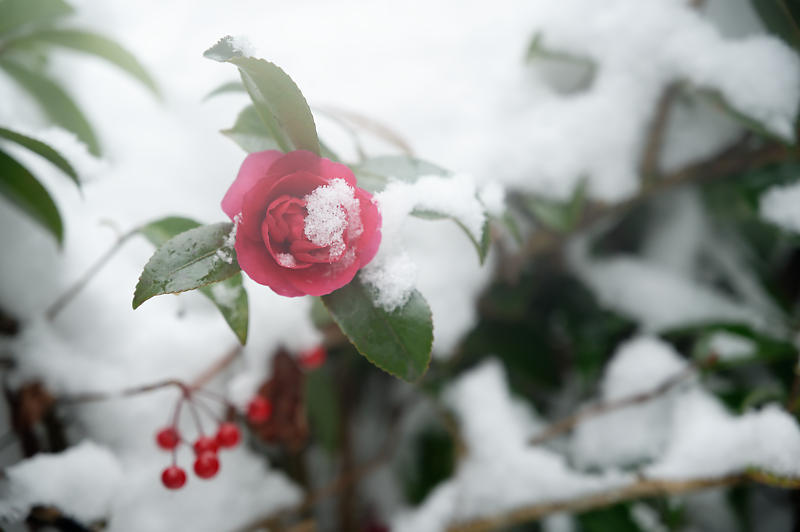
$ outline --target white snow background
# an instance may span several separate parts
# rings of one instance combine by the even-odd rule
[[[413,0],[390,4],[349,0],[336,2],[80,0],[74,22],[116,38],[142,61],[164,91],[162,103],[114,68],[92,58],[54,51],[51,72],[65,83],[95,125],[106,154],[100,162],[92,159],[66,134],[48,127],[11,81],[0,75],[0,117],[9,126],[34,132],[65,151],[85,179],[83,196],[48,164],[21,151],[13,151],[52,191],[66,222],[66,242],[60,253],[49,237],[5,203],[1,203],[0,304],[25,321],[21,336],[2,345],[20,361],[19,380],[38,376],[56,393],[119,389],[171,377],[190,379],[237,342],[215,309],[198,294],[158,297],[132,312],[132,289],[153,248],[142,239],[133,239],[52,324],[41,318],[46,307],[126,230],[170,213],[210,222],[225,220],[218,204],[246,154],[217,131],[230,126],[247,97],[233,93],[202,102],[204,95],[223,82],[236,79],[235,68],[203,59],[202,52],[225,34],[247,36],[257,55],[277,63],[293,77],[312,106],[336,105],[376,118],[398,130],[421,157],[484,184],[496,182],[554,196],[568,196],[582,175],[588,175],[592,195],[614,201],[634,192],[641,139],[663,86],[678,79],[720,91],[738,108],[762,119],[775,134],[786,136],[800,95],[799,60],[777,40],[766,36],[745,0],[712,0],[699,15],[679,0],[566,0],[561,2]],[[635,459],[650,459],[649,473],[682,478],[703,464],[712,475],[756,465],[793,475],[800,463],[800,431],[782,412],[771,408],[733,420],[711,396],[695,385],[655,404],[599,420],[577,433],[569,448],[576,463],[606,466],[601,476],[570,469],[562,454],[525,445],[532,421],[512,407],[501,366],[489,361],[453,385],[447,396],[463,425],[467,444],[475,451],[453,479],[439,487],[418,510],[394,508],[398,530],[440,530],[452,517],[467,518],[535,501],[572,496],[627,480],[616,467]],[[40,457],[8,467],[13,493],[0,507],[1,515],[20,513],[31,501],[52,503],[84,520],[107,518],[109,531],[230,530],[302,498],[298,489],[243,447],[224,455],[221,473],[210,483],[191,479],[183,491],[167,492],[158,479],[169,458],[153,445],[153,431],[164,424],[175,395],[167,391],[70,409],[72,419],[90,439],[60,456]],[[577,242],[570,254],[571,265],[605,304],[636,319],[650,334],[685,319],[736,318],[764,327],[771,308],[740,276],[743,298],[735,301],[700,283],[688,259],[714,240],[692,194],[677,195],[645,258],[619,257],[594,261]],[[437,356],[446,357],[475,320],[474,301],[492,273],[491,262],[481,270],[470,242],[453,223],[409,220],[397,236],[414,265],[417,285],[433,309]],[[320,340],[310,321],[308,298],[289,299],[249,282],[250,334],[243,361],[230,371],[234,399],[243,400],[264,375],[267,355],[279,342],[300,350]],[[739,134],[739,126],[721,114],[702,109],[673,114],[661,163],[668,170],[710,154]],[[603,393],[612,395],[640,377],[654,380],[680,365],[666,347],[647,337],[626,344],[608,370]],[[524,68],[526,46],[535,32],[542,32],[546,45],[598,61],[598,71],[590,88],[564,93],[569,76],[556,67]],[[586,451],[585,437],[626,423],[641,438]],[[765,217],[797,230],[798,218],[774,190],[762,203]],[[347,157],[355,154],[342,130],[319,116],[320,135]],[[697,452],[706,446],[698,427],[723,431],[728,444],[715,458]],[[651,434],[651,415],[666,416],[678,408],[690,414]],[[754,434],[775,433],[786,446],[756,446]],[[570,526],[567,518],[553,518],[547,526]],[[714,253],[726,265],[726,248],[720,244]],[[6,451],[1,463],[12,464],[17,457]],[[48,474],[47,487],[31,480]],[[386,145],[367,145],[377,156]]]

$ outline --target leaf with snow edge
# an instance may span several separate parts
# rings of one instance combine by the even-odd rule
[[[241,271],[229,278],[207,286],[200,287],[199,291],[211,300],[242,344],[246,343],[249,319],[248,296],[243,284]],[[169,240],[187,231],[201,226],[201,224],[191,219],[182,217],[173,216],[154,221],[140,228],[139,232],[158,248],[163,245]]]
[[[769,31],[782,39],[789,45],[800,51],[800,6],[795,2],[787,0],[753,0],[752,4],[764,24]]]
[[[357,278],[347,285],[321,299],[338,326],[360,353],[376,366],[397,377],[410,382],[419,379],[426,371],[430,362],[433,336],[433,326],[431,312],[426,301],[418,291],[414,290],[405,304],[391,312],[375,306],[370,290]]]
[[[219,131],[223,134],[238,144],[241,148],[250,153],[268,150],[280,150],[280,148],[262,121],[253,105],[248,105],[238,114],[235,124],[231,128]],[[335,161],[339,161],[338,156],[324,143],[320,140],[321,155]]]
[[[358,185],[373,194],[382,191],[392,179],[413,183],[423,176],[430,175],[448,176],[452,173],[427,161],[407,156],[398,155],[396,156],[384,156],[368,159],[351,167],[357,179]]]
[[[752,342],[755,347],[753,357],[745,360],[732,360],[718,359],[715,364],[719,366],[750,364],[756,361],[763,363],[769,363],[797,358],[797,350],[791,342],[781,338],[776,338],[745,324],[726,322],[709,322],[672,329],[662,332],[662,336],[672,343],[681,343],[691,340],[695,341],[692,354],[695,359],[702,359],[709,355],[707,338],[718,331],[741,337]]]
[[[447,214],[425,209],[414,209],[411,214],[416,217],[428,220],[452,220],[466,235],[475,248],[478,255],[480,264],[483,265],[487,256],[491,242],[491,235],[488,215],[482,226],[480,235],[475,235],[469,230],[465,224],[456,217]]]
[[[28,136],[6,128],[0,127],[0,137],[16,143],[41,156],[46,159],[69,176],[78,187],[81,185],[77,173],[69,162],[57,151],[47,144],[43,142]]]
[[[559,77],[547,76],[547,79],[553,88],[564,94],[576,93],[588,89],[591,85],[596,75],[597,67],[595,61],[588,57],[560,51],[549,48],[543,44],[543,36],[538,32],[531,40],[524,59],[527,64],[543,64],[556,63],[559,67]]]
[[[451,177],[453,173],[426,161],[407,156],[397,156],[384,156],[366,160],[352,167],[353,171],[357,178],[358,186],[374,194],[383,190],[392,181],[398,181],[413,183],[426,176],[433,176]],[[412,215],[422,219],[433,220],[449,219],[455,222],[465,233],[473,244],[479,257],[480,263],[483,264],[488,253],[490,242],[490,236],[488,216],[482,227],[481,234],[475,236],[463,222],[448,214],[426,209],[414,209]]]
[[[57,208],[49,193],[27,169],[6,153],[0,150],[0,193],[53,235],[60,246],[63,242],[63,224]]]
[[[136,287],[132,304],[134,309],[153,296],[171,293],[178,293],[194,289],[227,279],[239,272],[240,268],[235,259],[235,251],[228,241],[233,225],[230,221],[199,227],[186,231],[170,239],[157,249],[146,265]],[[229,257],[230,263],[223,258]]]
[[[222,84],[211,91],[203,98],[203,101],[206,101],[214,97],[222,94],[231,93],[246,93],[246,90],[243,84],[239,81],[231,81]]]
[[[11,33],[29,24],[49,22],[53,19],[65,16],[73,13],[72,7],[62,0],[2,0],[0,4],[0,35]]]
[[[560,232],[567,233],[573,230],[580,219],[585,204],[587,187],[587,179],[582,179],[573,192],[572,196],[568,202],[564,202],[533,196],[529,197],[527,201],[527,207],[536,218],[539,221],[546,226]]]
[[[726,114],[745,128],[761,136],[779,141],[785,144],[794,144],[794,139],[790,137],[784,136],[770,129],[760,121],[740,111],[730,104],[724,97],[721,92],[708,89],[701,89],[696,92],[701,98],[705,98],[713,106]]]
[[[57,84],[43,75],[12,61],[4,60],[0,62],[0,67],[34,98],[46,115],[55,123],[76,134],[79,140],[85,143],[92,155],[99,156],[101,151],[99,143],[91,126],[81,111],[70,96]]]
[[[244,56],[241,50],[235,47],[232,37],[226,36],[204,53],[205,57],[221,62],[228,62],[238,67],[245,87],[253,102],[259,116],[276,142],[284,152],[303,149],[320,155],[320,147],[313,116],[305,99],[294,81],[279,67],[268,61]]]
[[[138,80],[157,96],[161,95],[156,83],[135,56],[112,39],[92,32],[76,29],[54,28],[45,28],[24,35],[14,39],[6,44],[6,50],[42,45],[54,45],[93,55],[105,60],[121,69]]]

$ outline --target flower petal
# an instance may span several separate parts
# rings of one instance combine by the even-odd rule
[[[364,267],[373,259],[379,248],[382,236],[380,229],[382,221],[381,215],[376,205],[373,201],[370,193],[360,188],[356,188],[355,196],[359,201],[361,210],[360,212],[363,229],[363,232],[359,238],[357,245],[357,252],[359,260],[359,267]]]
[[[256,241],[243,237],[237,237],[235,245],[238,263],[242,269],[251,279],[260,284],[270,287],[273,291],[282,296],[295,297],[307,294],[299,290],[283,276],[286,270],[277,264],[264,244],[261,240]]]
[[[243,199],[246,193],[254,186],[263,179],[267,177],[268,171],[275,161],[279,159],[283,156],[282,152],[275,150],[268,150],[249,154],[243,162],[236,178],[226,193],[221,203],[222,209],[232,220],[242,209]]]
[[[302,150],[297,150],[288,153],[276,161],[270,168],[269,173],[280,177],[294,172],[305,171],[323,178],[327,181],[334,179],[343,179],[350,185],[354,187],[357,186],[355,177],[353,173],[346,165],[334,162],[329,159],[318,156],[310,151]]]

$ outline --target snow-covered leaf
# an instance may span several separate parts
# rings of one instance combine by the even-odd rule
[[[414,290],[406,303],[401,307],[389,312],[375,305],[369,290],[358,278],[344,287],[328,295],[322,297],[323,302],[342,331],[361,354],[378,367],[397,377],[407,381],[416,381],[426,372],[430,361],[433,336],[433,326],[430,308],[420,293]]]
[[[391,180],[397,180],[409,182],[414,182],[419,178],[426,175],[451,175],[448,171],[429,162],[412,157],[399,155],[395,156],[384,156],[368,159],[351,167],[356,176],[359,186],[372,193],[378,192],[384,189]]]
[[[199,291],[211,300],[242,344],[246,342],[247,337],[249,317],[247,292],[244,287],[241,273],[239,272],[228,278],[210,285],[200,287]],[[171,239],[187,231],[201,226],[201,224],[191,219],[182,217],[173,216],[157,220],[142,227],[139,231],[154,245],[158,248]]]
[[[414,183],[424,176],[452,176],[450,172],[429,162],[408,156],[399,155],[378,157],[366,160],[352,168],[360,187],[374,193],[384,190],[389,183],[395,181]],[[482,265],[487,255],[490,243],[490,234],[488,221],[484,222],[479,234],[473,234],[465,224],[463,220],[446,212],[430,208],[415,208],[410,214],[423,219],[434,220],[451,219],[462,229],[473,244]]]
[[[159,247],[147,263],[136,287],[133,300],[134,309],[153,296],[171,293],[178,293],[198,288],[230,278],[240,271],[230,237],[233,227],[233,223],[225,222],[195,228],[184,232],[169,240]]]

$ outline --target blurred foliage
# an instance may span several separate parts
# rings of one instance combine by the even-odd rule
[[[118,67],[139,81],[158,97],[159,91],[157,85],[144,68],[133,55],[113,40],[93,32],[68,26],[68,18],[74,11],[69,4],[61,0],[3,0],[0,4],[0,70],[20,87],[52,123],[73,133],[85,144],[92,155],[101,156],[101,146],[92,126],[69,92],[62,87],[59,80],[50,76],[47,70],[51,48],[58,47],[98,57]],[[61,216],[51,195],[35,176],[4,151],[0,151],[4,161],[0,179],[0,194],[52,234],[60,245],[63,240],[63,224]],[[78,175],[64,156],[50,146],[19,132],[3,127],[0,131],[0,139],[21,146],[47,159],[79,185]]]

